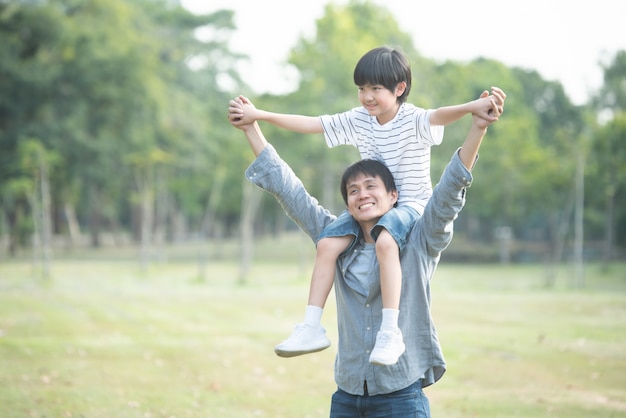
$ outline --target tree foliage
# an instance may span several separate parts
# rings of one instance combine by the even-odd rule
[[[219,142],[209,140],[211,129],[218,139],[224,127],[214,121],[217,110],[223,113],[223,104],[228,96],[218,88],[217,78],[223,73],[233,75],[232,64],[224,41],[201,42],[195,36],[195,29],[207,26],[219,31],[233,30],[232,12],[221,12],[205,16],[195,16],[164,1],[87,0],[74,2],[52,0],[35,4],[23,2],[0,5],[0,57],[0,88],[3,92],[0,104],[1,193],[3,210],[11,235],[16,229],[15,214],[21,210],[10,188],[3,187],[13,179],[20,178],[22,169],[14,157],[23,138],[36,137],[62,157],[62,164],[52,173],[55,204],[58,208],[68,205],[80,208],[79,215],[90,231],[93,244],[98,245],[101,228],[123,225],[133,232],[138,229],[132,220],[142,193],[154,193],[160,179],[165,202],[170,202],[160,210],[170,217],[180,212],[192,222],[199,222],[203,212],[193,205],[180,205],[175,192],[187,195],[186,201],[205,205],[210,188],[210,167],[218,158]],[[198,180],[195,187],[175,188],[177,176]],[[57,232],[64,231],[60,216],[56,223]],[[191,60],[200,61],[194,68],[188,64]]]
[[[559,81],[546,81],[535,71],[507,67],[498,61],[479,58],[469,62],[435,62],[421,55],[387,9],[371,2],[354,0],[342,5],[328,3],[312,37],[299,39],[287,58],[301,76],[297,91],[284,95],[252,96],[234,68],[242,57],[229,51],[227,41],[234,28],[232,11],[225,10],[206,15],[194,15],[168,0],[50,0],[0,2],[0,236],[8,236],[12,251],[27,245],[36,228],[32,222],[32,170],[23,164],[24,145],[35,138],[41,149],[56,159],[49,167],[52,229],[56,236],[71,237],[70,230],[87,231],[92,245],[100,245],[103,233],[117,237],[125,233],[138,243],[222,236],[236,232],[242,210],[243,172],[252,157],[240,132],[230,127],[225,116],[228,99],[237,94],[247,94],[258,107],[280,112],[314,115],[335,113],[359,106],[352,73],[357,60],[370,49],[384,44],[402,49],[411,59],[413,81],[409,101],[420,107],[431,108],[470,101],[495,84],[509,95],[502,121],[491,127],[481,154],[465,212],[457,224],[457,230],[479,241],[492,241],[496,227],[511,226],[517,239],[552,243],[553,248],[571,217],[576,161],[584,154],[586,163],[586,237],[610,243],[608,251],[624,244],[624,235],[611,232],[626,230],[624,154],[626,91],[626,52],[622,51],[604,66],[604,85],[588,106],[573,106]],[[321,135],[299,135],[266,125],[263,131],[322,203],[339,212],[343,206],[338,191],[338,179],[345,166],[359,157],[353,148],[328,149]],[[470,121],[469,116],[447,127],[444,142],[432,150],[432,177],[436,181],[453,151],[462,143]],[[259,209],[263,219],[254,226],[260,231],[275,231],[288,225],[276,204],[266,195]]]

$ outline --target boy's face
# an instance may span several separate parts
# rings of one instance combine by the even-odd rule
[[[370,116],[375,116],[381,125],[386,123],[394,118],[400,105],[397,100],[397,97],[401,96],[407,83],[402,82],[397,85],[393,92],[382,85],[374,85],[368,84],[358,87],[358,95],[360,103],[368,112]]]
[[[347,198],[347,209],[352,216],[359,224],[364,223],[375,222],[393,207],[399,197],[397,191],[388,191],[385,187],[384,183],[378,175],[374,177],[366,174],[361,173],[350,179],[346,182]]]

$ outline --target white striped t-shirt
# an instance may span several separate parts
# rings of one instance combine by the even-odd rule
[[[381,126],[375,117],[370,115],[362,106],[339,114],[320,116],[327,144],[330,148],[340,145],[351,145],[357,148],[361,157],[379,160],[387,166],[393,175],[399,194],[398,205],[411,205],[421,214],[432,193],[432,184],[430,174],[430,147],[442,143],[444,126],[431,127],[429,121],[430,110],[426,110],[407,103],[402,103],[394,119]]]

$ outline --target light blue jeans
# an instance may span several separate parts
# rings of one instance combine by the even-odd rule
[[[376,240],[382,228],[387,230],[392,236],[398,245],[401,252],[406,243],[408,234],[416,221],[421,215],[415,209],[409,206],[405,205],[393,208],[382,216],[371,232],[373,238]],[[344,210],[337,219],[328,225],[320,234],[318,241],[323,238],[330,237],[346,236],[350,235],[357,238],[360,232],[360,227],[347,210]]]
[[[404,389],[389,394],[370,396],[366,393],[363,395],[352,395],[339,389],[333,394],[331,405],[330,418],[431,418],[430,407],[428,399],[423,392],[421,385],[421,380]]]

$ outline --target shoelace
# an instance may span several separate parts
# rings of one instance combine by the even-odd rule
[[[299,324],[297,325],[296,326],[294,332],[292,336],[295,339],[301,340],[303,335],[306,333],[307,324]]]
[[[376,345],[381,347],[386,348],[390,347],[392,344],[393,338],[391,333],[389,332],[381,332],[378,336],[377,338]]]

